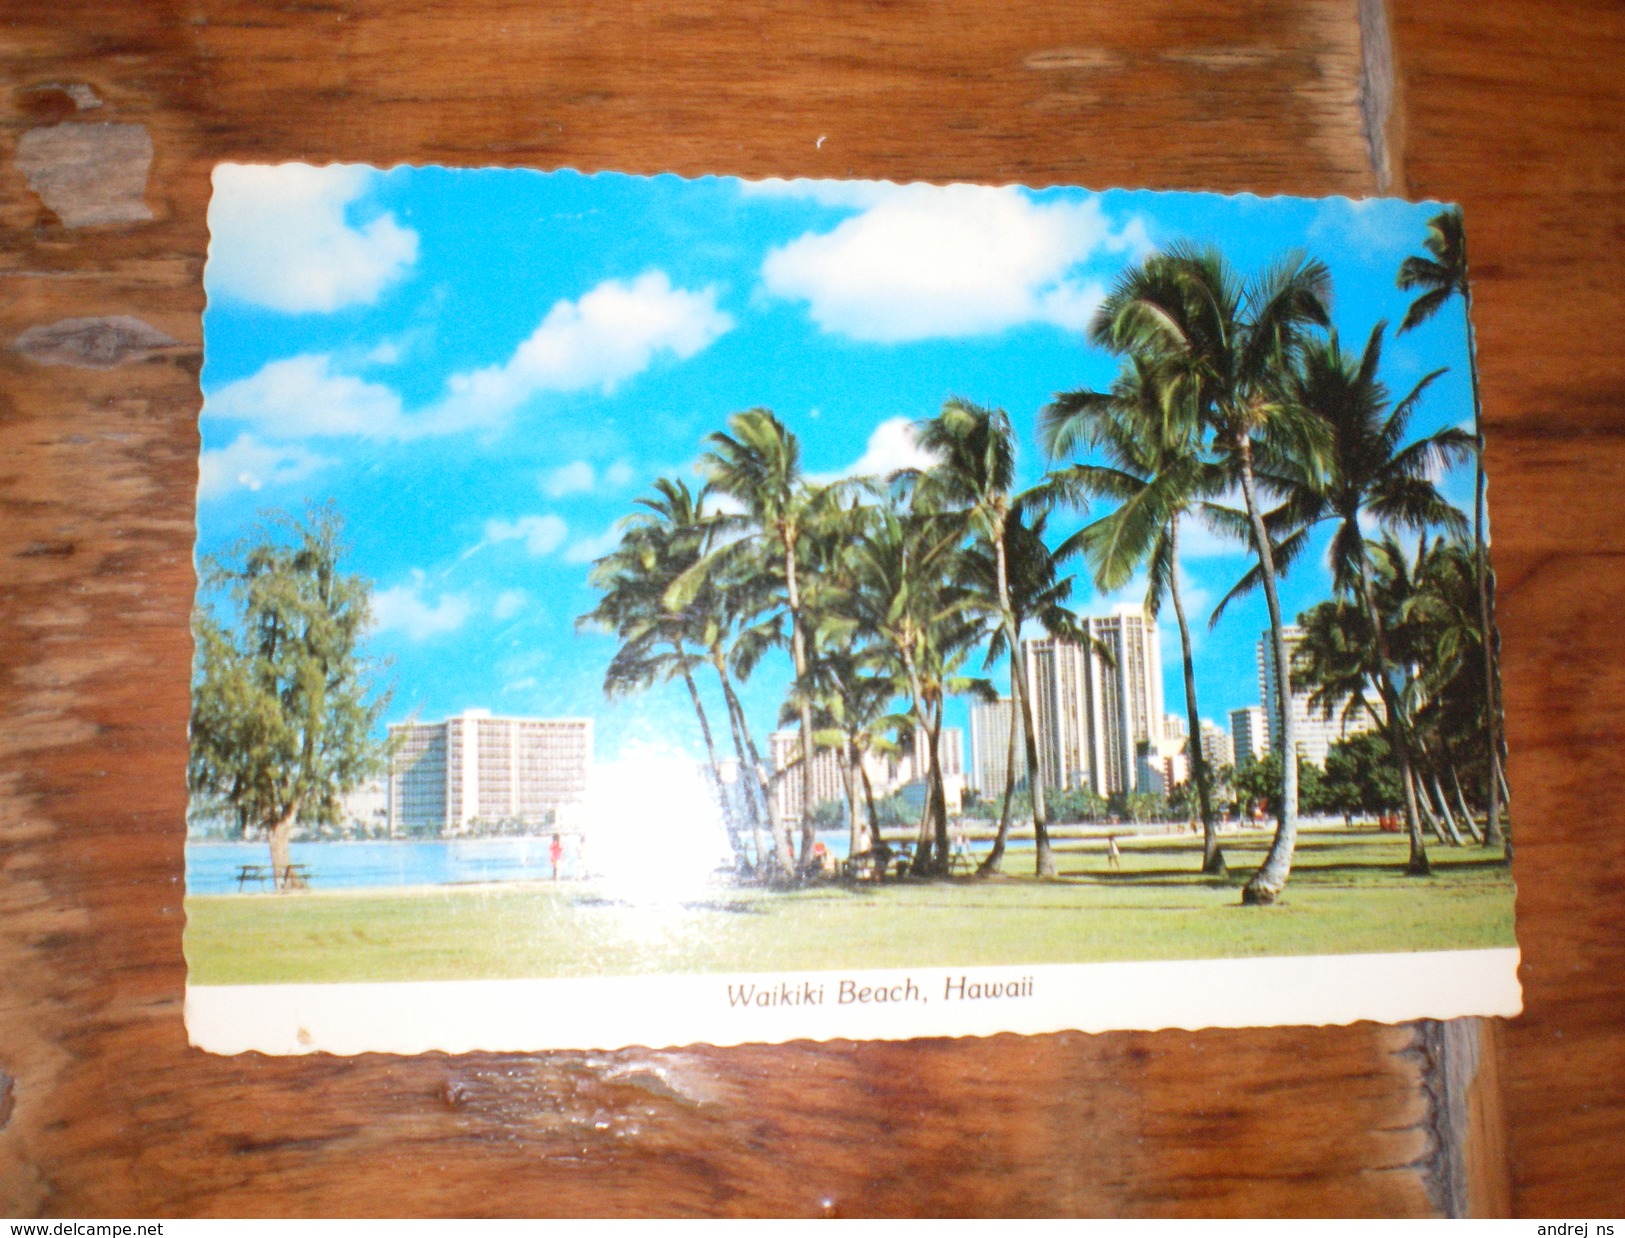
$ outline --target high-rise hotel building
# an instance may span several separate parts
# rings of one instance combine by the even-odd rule
[[[491,716],[487,710],[472,709],[443,722],[396,724],[389,728],[392,744],[388,796],[390,835],[454,835],[468,832],[472,822],[522,821],[542,828],[549,825],[577,828],[582,822],[593,752],[593,722],[585,718],[540,719]]]
[[[1026,779],[1026,744],[1010,697],[1002,697],[995,702],[974,699],[970,705],[971,762],[968,783],[982,798],[996,798],[1004,794],[1011,753],[1010,746],[1013,734],[1015,746],[1014,760],[1018,785]]]
[[[1200,719],[1200,745],[1204,760],[1211,772],[1235,764],[1235,752],[1231,734],[1210,720]]]
[[[1022,642],[1021,651],[1032,703],[1040,776],[1049,788],[1089,787],[1103,797],[1117,792],[1145,790],[1150,770],[1160,769],[1166,737],[1159,625],[1138,606],[1123,605],[1108,615],[1081,619],[1091,641],[1079,644],[1055,637]],[[971,704],[973,737],[987,739],[973,750],[979,779],[995,775],[1000,780],[983,795],[1001,791],[1008,741],[1005,719],[1014,712],[1008,702]]]
[[[1294,689],[1290,697],[1295,743],[1299,756],[1323,768],[1331,745],[1341,740],[1374,729],[1369,713],[1360,713],[1344,724],[1342,707],[1334,709],[1329,719],[1321,708],[1310,706],[1311,691]],[[1269,751],[1283,752],[1281,715],[1278,704],[1276,666],[1269,630],[1264,630],[1257,647],[1260,688],[1268,721]],[[1282,631],[1290,665],[1305,635],[1300,627],[1288,626]]]
[[[1250,706],[1229,712],[1230,732],[1232,744],[1232,762],[1238,770],[1261,760],[1270,752],[1269,730],[1262,706]]]

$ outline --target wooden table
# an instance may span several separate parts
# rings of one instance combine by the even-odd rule
[[[1625,1208],[1625,829],[1617,805],[1625,774],[1625,523],[1621,504],[1625,208],[1625,9],[1597,0],[1452,5],[1380,0],[1147,0],[841,3],[344,0],[300,6],[225,0],[4,0],[0,150],[0,744],[0,1212],[67,1215],[458,1213],[1620,1214]],[[1448,1024],[448,1058],[215,1058],[187,1049],[181,1024],[182,843],[204,215],[211,164],[223,159],[520,165],[1365,195],[1382,189],[1464,203],[1474,257],[1511,748],[1527,1014],[1505,1025]]]

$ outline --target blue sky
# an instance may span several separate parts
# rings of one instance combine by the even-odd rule
[[[596,601],[586,575],[636,496],[661,474],[689,479],[704,436],[741,408],[769,406],[801,437],[809,473],[882,471],[921,461],[907,427],[954,395],[1007,409],[1021,432],[1025,480],[1042,472],[1033,433],[1037,411],[1058,390],[1109,385],[1117,364],[1082,337],[1091,312],[1122,267],[1177,239],[1216,244],[1247,273],[1294,246],[1322,258],[1333,269],[1333,316],[1347,347],[1358,349],[1378,319],[1397,324],[1410,298],[1393,287],[1399,261],[1418,251],[1436,203],[830,182],[777,182],[439,169],[226,165],[216,170],[206,291],[198,553],[216,553],[254,524],[260,512],[332,500],[345,515],[351,567],[375,583],[371,654],[390,659],[391,721],[484,707],[498,713],[598,718],[600,761],[646,745],[698,753],[699,740],[681,687],[608,703],[600,690],[613,639],[575,631],[574,619]],[[1192,533],[1183,538],[1202,716],[1259,702],[1254,646],[1266,620],[1261,598],[1233,607],[1211,632],[1205,615],[1248,565],[1243,549]],[[1414,432],[1471,421],[1465,330],[1457,307],[1386,346],[1382,375],[1397,396],[1433,367],[1449,367],[1419,406]],[[1318,548],[1283,581],[1283,607],[1292,616],[1326,595],[1330,583]],[[771,730],[788,671],[785,661],[764,665],[746,690],[758,732]],[[1167,709],[1184,707],[1172,614],[1163,625]],[[1074,596],[1084,614],[1142,596],[1139,586],[1102,599],[1083,581]],[[1451,498],[1470,511],[1471,470],[1464,466],[1443,481]]]

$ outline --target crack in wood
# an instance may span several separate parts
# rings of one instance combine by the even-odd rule
[[[1393,48],[1385,0],[1357,0],[1361,47],[1361,64],[1359,80],[1359,108],[1370,161],[1378,194],[1388,193],[1396,180],[1396,153],[1391,146],[1390,133],[1394,118],[1396,82]]]
[[[1444,1021],[1428,1020],[1415,1024],[1417,1039],[1414,1049],[1422,1058],[1421,1084],[1429,1106],[1425,1126],[1430,1138],[1429,1148],[1419,1162],[1424,1188],[1438,1215],[1454,1219],[1477,1215],[1473,1189],[1475,1174],[1482,1178],[1484,1149],[1475,1145],[1478,1135],[1473,1103],[1486,1041],[1485,1021],[1475,1018],[1462,1018]]]

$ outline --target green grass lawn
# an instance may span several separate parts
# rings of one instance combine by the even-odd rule
[[[1233,878],[1212,881],[1199,876],[1200,841],[1194,838],[1124,839],[1122,871],[1108,872],[1099,840],[1066,844],[1058,853],[1059,881],[1033,881],[1031,845],[1009,853],[1003,879],[815,886],[786,892],[721,888],[673,895],[664,905],[636,904],[593,882],[189,897],[186,951],[194,984],[224,984],[461,979],[1048,963],[1481,948],[1513,945],[1513,882],[1498,853],[1479,848],[1433,848],[1434,877],[1404,877],[1405,841],[1392,835],[1337,830],[1303,835],[1284,900],[1269,909],[1239,906],[1239,886],[1262,859],[1270,837],[1263,831],[1224,839]]]

